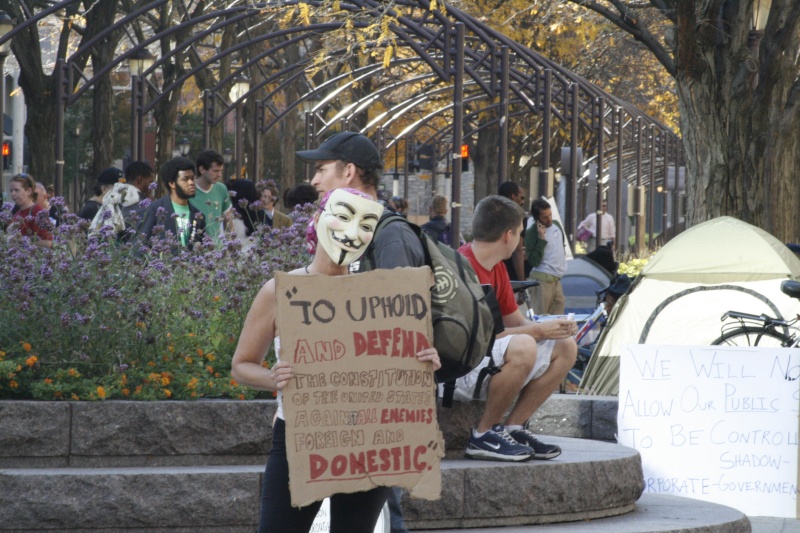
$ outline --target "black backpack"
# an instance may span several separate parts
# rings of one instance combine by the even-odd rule
[[[444,383],[443,405],[451,407],[456,379],[465,375],[477,366],[490,353],[496,334],[502,331],[502,319],[494,292],[489,286],[481,285],[469,261],[455,250],[433,239],[418,226],[397,215],[383,216],[374,232],[376,236],[385,225],[397,221],[403,221],[411,228],[420,240],[425,257],[425,264],[430,267],[434,275],[434,285],[431,289],[431,303],[433,334],[433,343],[439,354],[443,366],[434,374],[438,383]],[[482,370],[474,394],[475,399],[479,397],[481,385],[486,376],[501,371],[490,359],[490,364]],[[372,243],[362,258],[363,270],[374,270]]]

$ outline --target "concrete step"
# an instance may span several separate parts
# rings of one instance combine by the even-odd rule
[[[0,469],[0,530],[47,530],[69,532],[90,530],[141,532],[148,531],[244,531],[255,526],[258,514],[262,465],[218,466],[179,467],[53,468]],[[546,441],[560,445],[564,453],[556,459],[519,464],[461,459],[443,461],[443,492],[441,500],[434,502],[407,499],[402,503],[407,522],[412,528],[475,527],[543,523],[611,516],[631,511],[643,488],[640,458],[636,451],[615,444],[559,437],[542,437]]]
[[[623,515],[591,520],[584,520],[566,523],[496,527],[482,527],[466,530],[457,528],[416,530],[420,533],[451,533],[468,531],[468,533],[561,533],[565,532],[620,533],[654,533],[658,532],[705,533],[744,533],[751,532],[751,525],[747,517],[739,511],[721,505],[668,495],[645,494],[636,503],[632,511]],[[762,533],[755,529],[752,529],[755,533]]]

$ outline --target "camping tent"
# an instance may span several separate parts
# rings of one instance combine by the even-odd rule
[[[592,260],[584,256],[578,256],[573,259],[567,261],[567,269],[565,274],[561,279],[563,291],[565,298],[565,313],[590,314],[597,308],[597,292],[609,285],[611,281],[611,276],[609,272]]]
[[[581,394],[613,395],[618,393],[619,357],[623,346],[629,344],[708,345],[721,335],[721,317],[726,311],[735,310],[757,315],[762,313],[781,318],[793,318],[800,310],[800,302],[785,295],[780,290],[781,280],[800,278],[800,261],[785,245],[763,230],[730,217],[720,217],[692,227],[669,242],[653,257],[633,284],[629,292],[618,301],[599,340],[581,383]]]

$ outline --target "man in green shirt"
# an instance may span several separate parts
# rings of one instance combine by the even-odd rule
[[[166,185],[170,194],[150,203],[146,211],[139,230],[146,243],[152,238],[164,239],[171,234],[177,239],[181,246],[191,249],[194,243],[202,241],[205,227],[205,218],[199,210],[190,205],[191,198],[195,195],[196,187],[195,169],[193,162],[183,157],[176,157],[167,161],[161,166],[159,176]],[[159,225],[163,227],[163,231],[153,231]]]
[[[231,202],[227,188],[221,181],[224,163],[223,156],[211,149],[200,153],[196,160],[197,173],[196,186],[196,194],[190,201],[191,205],[203,213],[206,221],[206,233],[216,240],[222,232],[223,224],[223,215],[231,206]]]

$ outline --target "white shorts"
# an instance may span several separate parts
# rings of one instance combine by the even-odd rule
[[[457,379],[453,398],[457,401],[470,401],[474,399],[473,395],[481,369],[489,365],[489,356],[483,358],[480,364],[465,376]],[[531,380],[539,378],[549,367],[555,343],[554,339],[537,342],[537,357],[533,368],[527,377],[523,385],[527,385]],[[496,366],[501,368],[504,364],[504,355],[510,341],[515,335],[509,335],[495,340],[491,354]],[[487,376],[482,383],[479,399],[486,400],[487,396],[488,386],[491,376]],[[442,396],[443,385],[439,385],[439,395]]]

